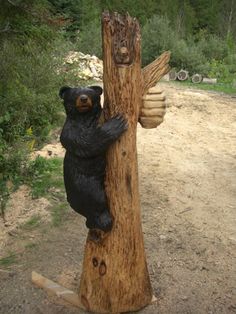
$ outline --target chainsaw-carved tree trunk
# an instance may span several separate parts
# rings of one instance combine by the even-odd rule
[[[122,16],[115,14],[104,13],[102,18],[103,32],[104,89],[104,114],[106,119],[119,113],[123,114],[128,121],[129,125],[128,129],[124,134],[109,150],[107,157],[106,182],[105,183],[109,206],[114,219],[113,231],[106,235],[97,233],[97,241],[95,241],[94,234],[90,232],[86,243],[84,261],[79,291],[79,297],[84,307],[92,312],[107,313],[118,313],[138,310],[150,303],[152,296],[152,292],[146,262],[141,222],[137,164],[136,139],[136,131],[140,108],[142,107],[142,98],[144,91],[155,84],[152,75],[149,82],[148,70],[142,74],[141,68],[140,45],[140,31],[138,22],[128,15]],[[165,70],[161,67],[162,76],[168,69],[166,57],[163,65],[166,66]],[[143,85],[143,77],[147,78]],[[152,65],[149,72],[153,73]]]

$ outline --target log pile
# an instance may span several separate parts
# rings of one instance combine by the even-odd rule
[[[87,80],[91,79],[97,81],[101,81],[103,76],[103,61],[94,55],[92,56],[88,54],[84,54],[81,52],[74,51],[70,51],[66,56],[64,59],[63,68],[64,71],[68,72],[70,71],[74,74],[80,79]]]
[[[191,82],[195,84],[204,83],[211,84],[215,84],[217,83],[217,79],[215,78],[208,78],[204,77],[200,74],[196,73],[194,74],[190,77],[188,71],[182,69],[178,72],[177,73],[175,69],[172,69],[168,74],[168,78],[165,80],[170,81],[178,80],[181,81],[185,81],[189,79],[191,79]]]

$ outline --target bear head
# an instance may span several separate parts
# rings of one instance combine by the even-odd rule
[[[59,96],[64,100],[64,105],[67,115],[71,115],[74,116],[83,114],[90,113],[90,112],[95,113],[101,109],[100,101],[100,97],[103,91],[103,89],[99,86],[95,86],[81,87],[73,88],[68,86],[64,86],[63,88],[62,86],[59,92]]]

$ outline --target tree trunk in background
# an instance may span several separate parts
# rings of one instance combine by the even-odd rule
[[[229,13],[228,21],[227,25],[228,23],[227,32],[227,39],[230,35],[231,33],[231,27],[233,14],[233,10],[234,0],[231,0],[230,12]]]

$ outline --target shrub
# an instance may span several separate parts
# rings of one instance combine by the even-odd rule
[[[169,22],[167,18],[156,15],[149,19],[142,29],[142,59],[144,66],[152,61],[164,51],[167,50],[172,50],[173,44],[176,39],[176,35],[171,27]]]
[[[218,82],[228,83],[232,82],[234,77],[236,76],[231,73],[230,72],[230,66],[225,63],[224,61],[219,61],[214,59],[210,62],[209,67],[210,67],[208,75],[210,77],[216,78],[220,81]]]
[[[212,60],[213,59],[217,60],[221,60],[225,58],[227,56],[228,52],[228,48],[226,42],[218,37],[214,35],[210,35],[206,34],[204,38],[203,36],[197,43],[198,49],[200,49],[208,61]]]
[[[77,46],[79,51],[93,55],[95,55],[100,58],[102,57],[102,46],[101,27],[100,22],[97,18],[97,20],[89,22],[83,29],[79,34],[78,37]]]
[[[174,44],[172,50],[172,62],[171,60],[172,65],[178,68],[182,68],[187,70],[192,74],[198,72],[202,73],[202,71],[201,67],[206,61],[206,59],[202,52],[197,46],[194,42],[194,41],[190,39],[187,41],[183,39],[179,40],[177,40]]]
[[[63,84],[64,79],[64,75],[58,75],[58,69],[62,63],[62,55],[67,48],[56,35],[55,40],[49,43],[47,41],[44,46],[32,39],[26,38],[24,42],[20,43],[16,37],[15,41],[5,38],[1,44],[0,55],[1,60],[0,67],[1,78],[0,85],[0,195],[1,213],[3,214],[9,194],[22,182],[27,155],[34,147],[46,139],[51,128],[57,123],[62,106],[58,96],[59,87]]]

